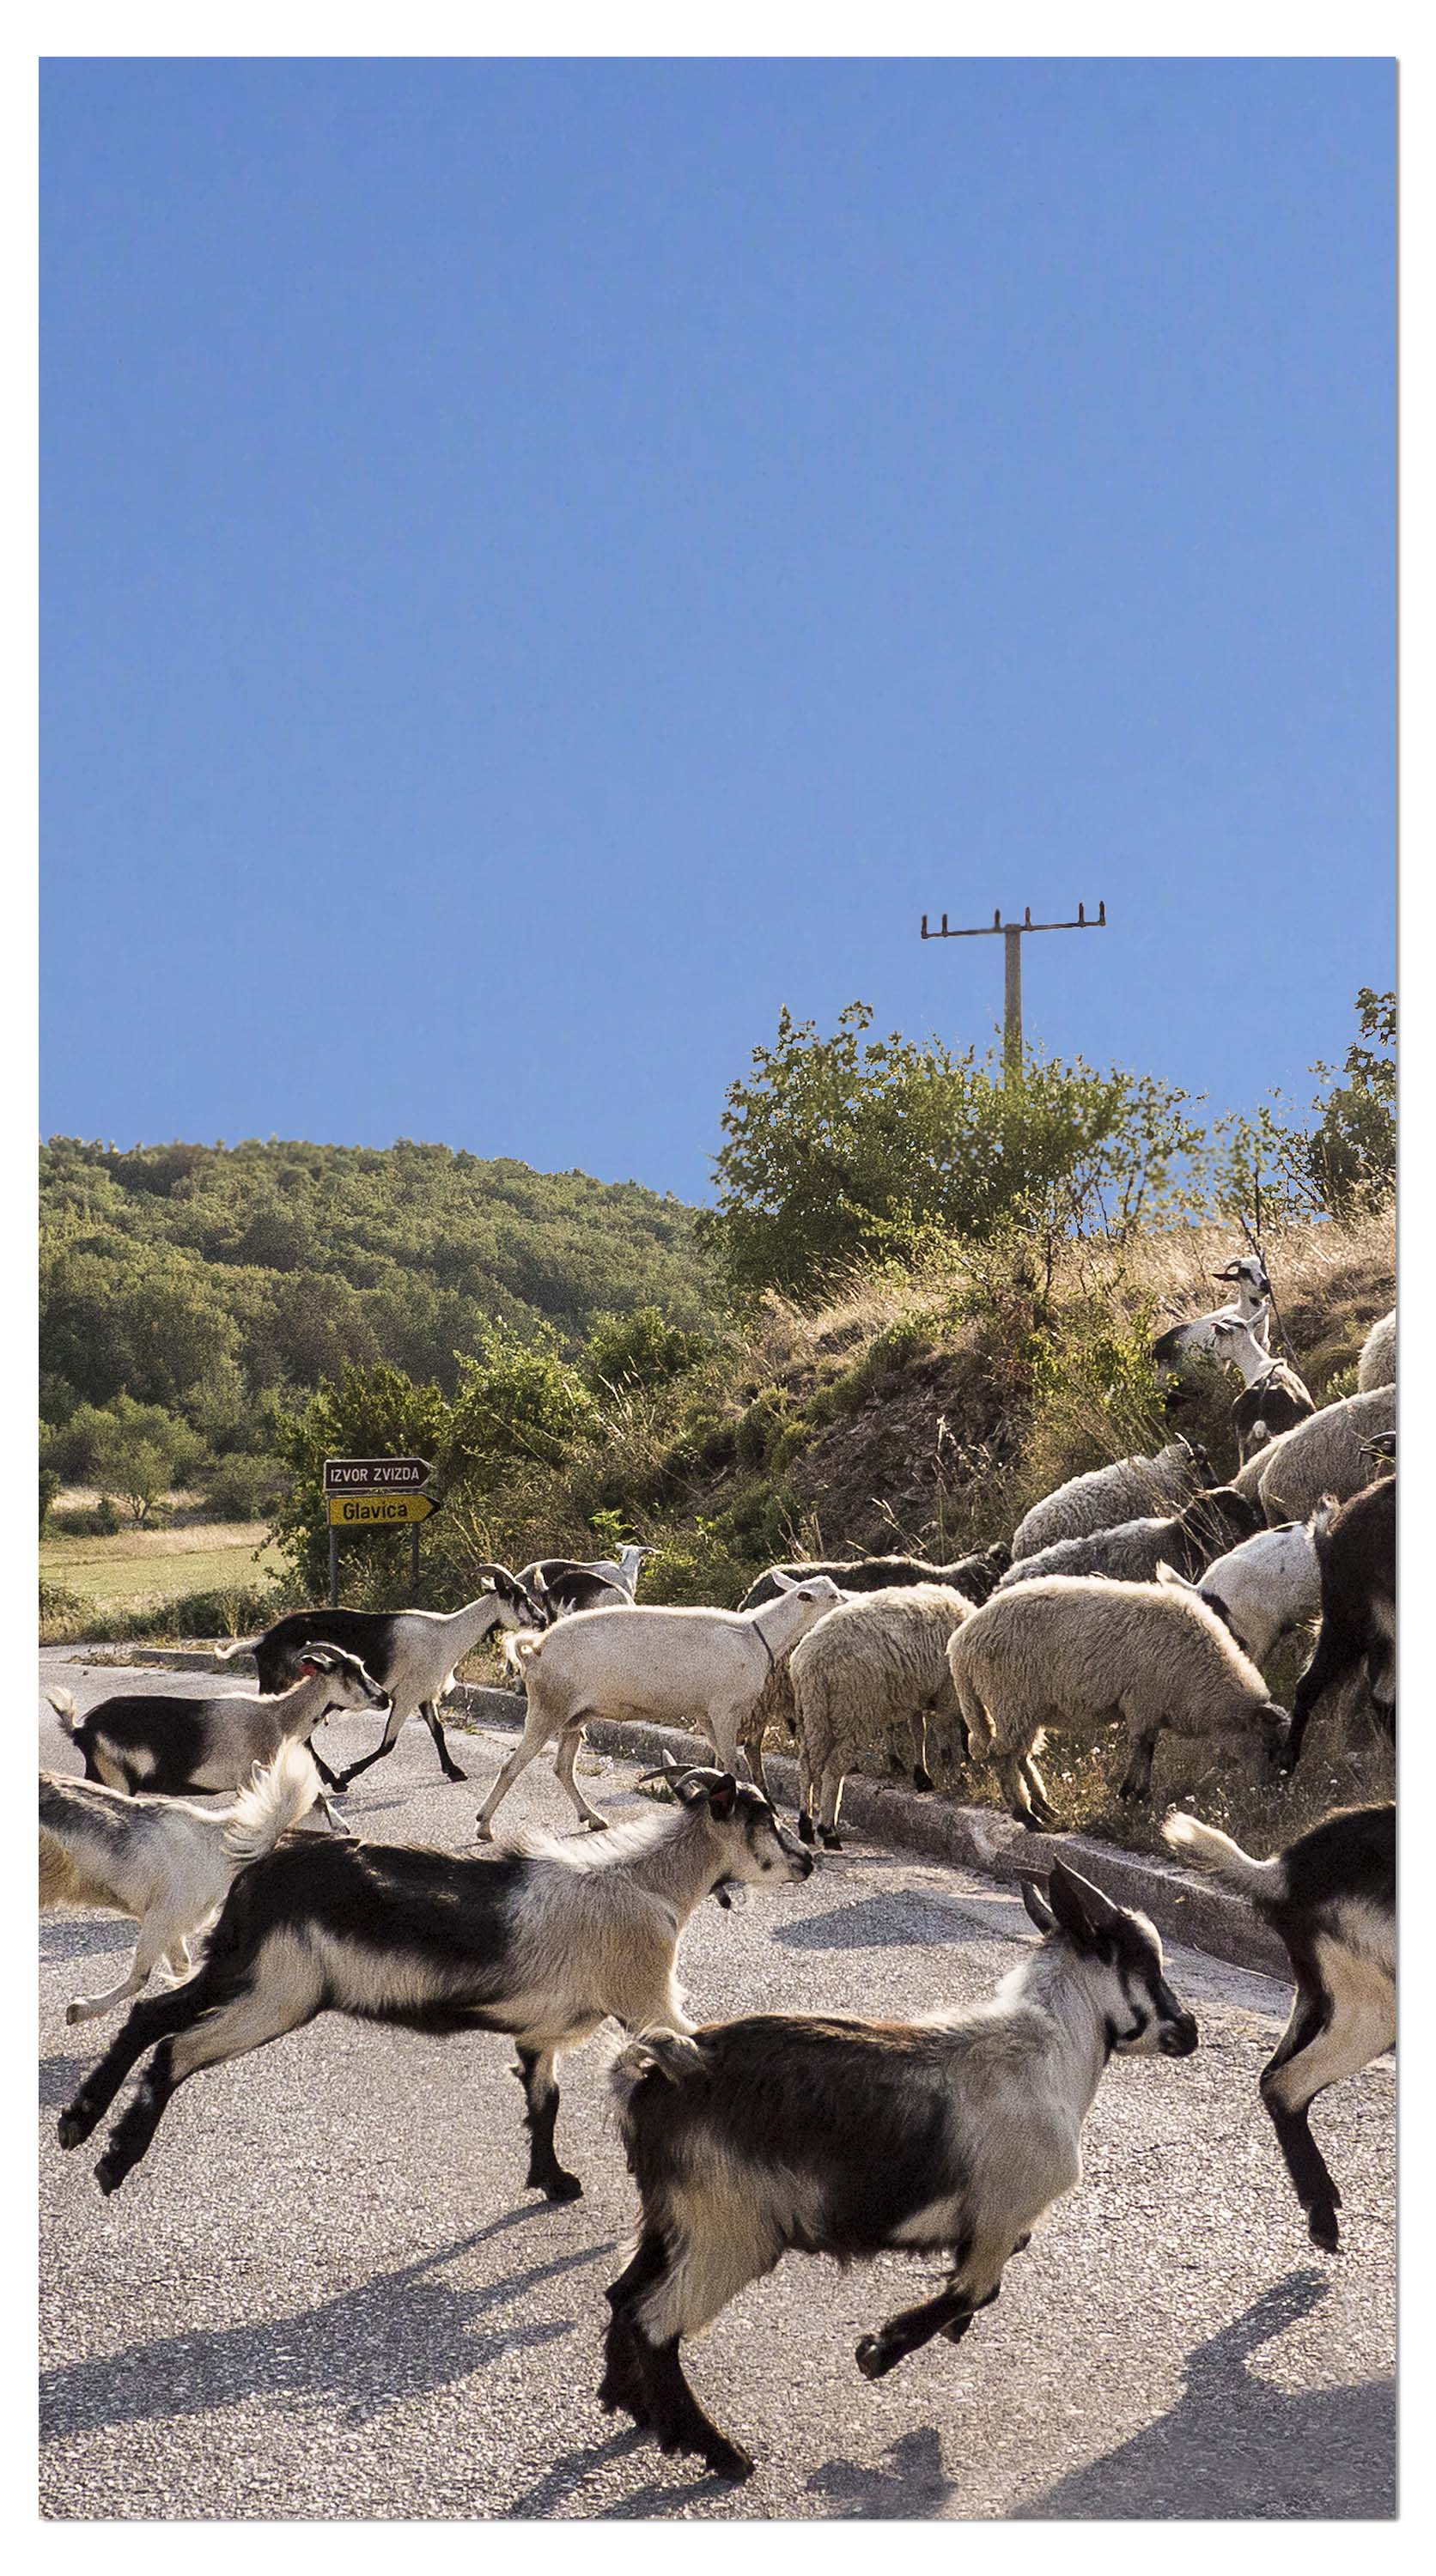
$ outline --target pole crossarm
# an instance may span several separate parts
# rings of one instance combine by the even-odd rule
[[[1028,932],[1106,927],[1105,901],[1101,901],[1096,919],[1088,918],[1081,903],[1076,921],[1033,923],[1029,906],[1021,922],[1003,922],[1000,911],[995,911],[992,923],[971,928],[949,929],[947,913],[941,914],[941,927],[930,930],[928,914],[922,916],[921,935],[924,940],[1001,934],[1022,935]]]

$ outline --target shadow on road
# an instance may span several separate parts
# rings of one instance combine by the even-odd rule
[[[602,2240],[473,2289],[455,2288],[429,2275],[513,2226],[552,2215],[544,2203],[510,2211],[476,2233],[295,2316],[130,2346],[114,2356],[55,2367],[41,2376],[41,2440],[133,2422],[197,2414],[257,2394],[335,2398],[347,2423],[360,2425],[395,2402],[463,2379],[514,2347],[542,2344],[576,2330],[572,2317],[475,2334],[474,2319],[522,2298],[536,2286],[615,2251],[613,2240]]]
[[[910,2432],[891,2445],[884,2457],[892,2466],[865,2466],[846,2460],[829,2460],[808,2479],[809,2492],[828,2499],[826,2510],[831,2518],[874,2519],[918,2519],[933,2515],[958,2491],[957,2482],[944,2473],[939,2432],[931,2425]]]
[[[1319,2306],[1332,2286],[1322,2273],[1309,2269],[1295,2273],[1262,2295],[1244,2315],[1191,2354],[1183,2396],[1167,2415],[1103,2457],[1055,2484],[1037,2499],[1014,2509],[1012,2519],[1377,2519],[1396,2512],[1396,2419],[1394,2382],[1387,2380],[1292,2393],[1250,2374],[1246,2366],[1253,2353]]]
[[[930,1903],[919,1896],[879,1894],[851,1902],[830,1911],[790,1921],[774,1928],[770,1936],[776,1945],[799,1950],[956,1945],[965,1946],[988,1933],[991,1927],[960,1912],[954,1905]]]

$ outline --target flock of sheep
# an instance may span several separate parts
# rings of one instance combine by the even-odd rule
[[[694,2031],[674,1979],[682,1929],[703,1897],[806,1877],[816,1843],[836,1847],[844,1780],[856,1760],[909,1729],[914,1781],[928,1787],[927,1722],[946,1719],[1031,1833],[1058,1825],[1036,1760],[1048,1731],[1114,1720],[1127,1738],[1123,1795],[1146,1796],[1160,1734],[1239,1738],[1267,1776],[1294,1767],[1317,1699],[1358,1676],[1394,1734],[1395,1316],[1368,1336],[1355,1396],[1318,1408],[1287,1363],[1269,1358],[1270,1288],[1260,1261],[1231,1264],[1232,1304],[1161,1337],[1158,1365],[1177,1390],[1195,1363],[1236,1360],[1242,1466],[1219,1486],[1189,1439],[1073,1479],[1029,1511],[1009,1541],[940,1567],[901,1557],[771,1567],[735,1609],[640,1606],[641,1547],[613,1561],[487,1568],[481,1596],[455,1613],[292,1613],[257,1642],[258,1694],[111,1697],[80,1720],[66,1694],[51,1694],[86,1777],[40,1777],[41,1901],[115,1906],[141,1925],[130,1975],[112,1992],[71,2003],[77,2021],[137,1995],[158,1967],[172,1982],[134,2009],[58,2123],[62,2147],[89,2137],[139,2060],[149,2061],[95,2171],[110,2193],[145,2153],[173,2091],[191,2075],[333,2010],[430,2031],[506,2031],[517,2043],[533,2186],[560,2200],[582,2188],[556,2157],[557,2057],[613,2018],[631,2035],[613,2077],[643,2221],[633,2257],[612,2289],[601,2401],[732,2478],[752,2463],[706,2416],[681,2370],[680,2345],[788,2250],[852,2257],[891,2248],[944,2253],[945,2290],[862,2339],[858,2367],[876,2378],[934,2335],[962,2336],[1046,2208],[1078,2179],[1080,2127],[1112,2053],[1190,2054],[1197,2027],[1167,1984],[1155,1930],[1059,1858],[1024,1897],[1042,1940],[988,2004],[906,2026],[763,2014]],[[1307,2125],[1314,2095],[1388,2045],[1394,2033],[1394,1807],[1340,1813],[1264,1863],[1190,1816],[1168,1819],[1167,1842],[1240,1889],[1288,1944],[1297,1988],[1291,2023],[1262,2080],[1262,2093],[1314,2241],[1335,2248],[1339,2195]],[[527,1762],[555,1741],[557,1775],[592,1838],[543,1836],[471,1857],[357,1841],[329,1800],[392,1746],[407,1715],[424,1716],[448,1779],[461,1780],[437,1712],[464,1654],[499,1630],[526,1689],[526,1724],[478,1814],[479,1841]],[[603,1716],[678,1725],[707,1737],[714,1762],[665,1769],[671,1801],[638,1823],[609,1828],[574,1776],[587,1724]],[[383,1707],[381,1743],[337,1779],[311,1745],[325,1714]],[[762,1741],[775,1721],[796,1733],[801,1784],[796,1839],[767,1795]],[[1270,1698],[1261,1667],[1284,1636],[1311,1622],[1319,1632],[1290,1713]],[[317,1803],[335,1832],[299,1832]]]

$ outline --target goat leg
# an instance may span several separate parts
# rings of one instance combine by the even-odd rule
[[[888,2319],[876,2334],[861,2338],[854,2354],[861,2372],[871,2380],[885,2375],[912,2352],[929,2342],[940,2331],[956,2342],[967,2331],[978,2308],[991,2304],[999,2294],[996,2285],[982,2299],[974,2300],[970,2288],[963,2283],[951,2284],[935,2298]]]
[[[420,1714],[428,1728],[438,1754],[444,1777],[452,1783],[463,1782],[468,1775],[454,1760],[449,1750],[436,1702],[431,1699],[420,1703]]]
[[[526,2185],[541,2189],[550,2201],[569,2201],[582,2197],[582,2181],[559,2164],[553,2144],[560,2095],[554,2074],[553,2050],[535,2050],[519,2046],[516,2074],[524,2089],[526,2100],[525,2124],[530,2134],[530,2159]]]

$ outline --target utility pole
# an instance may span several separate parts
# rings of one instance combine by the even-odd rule
[[[947,913],[943,913],[939,929],[930,931],[927,914],[922,915],[921,932],[922,940],[1001,935],[1005,944],[1003,1048],[1005,1084],[1013,1085],[1021,1081],[1023,1057],[1020,942],[1023,936],[1037,931],[1094,929],[1107,926],[1104,900],[1094,921],[1087,918],[1084,905],[1080,904],[1076,921],[1034,924],[1029,906],[1021,923],[1003,922],[1000,910],[995,911],[992,924],[968,929],[949,929]]]

